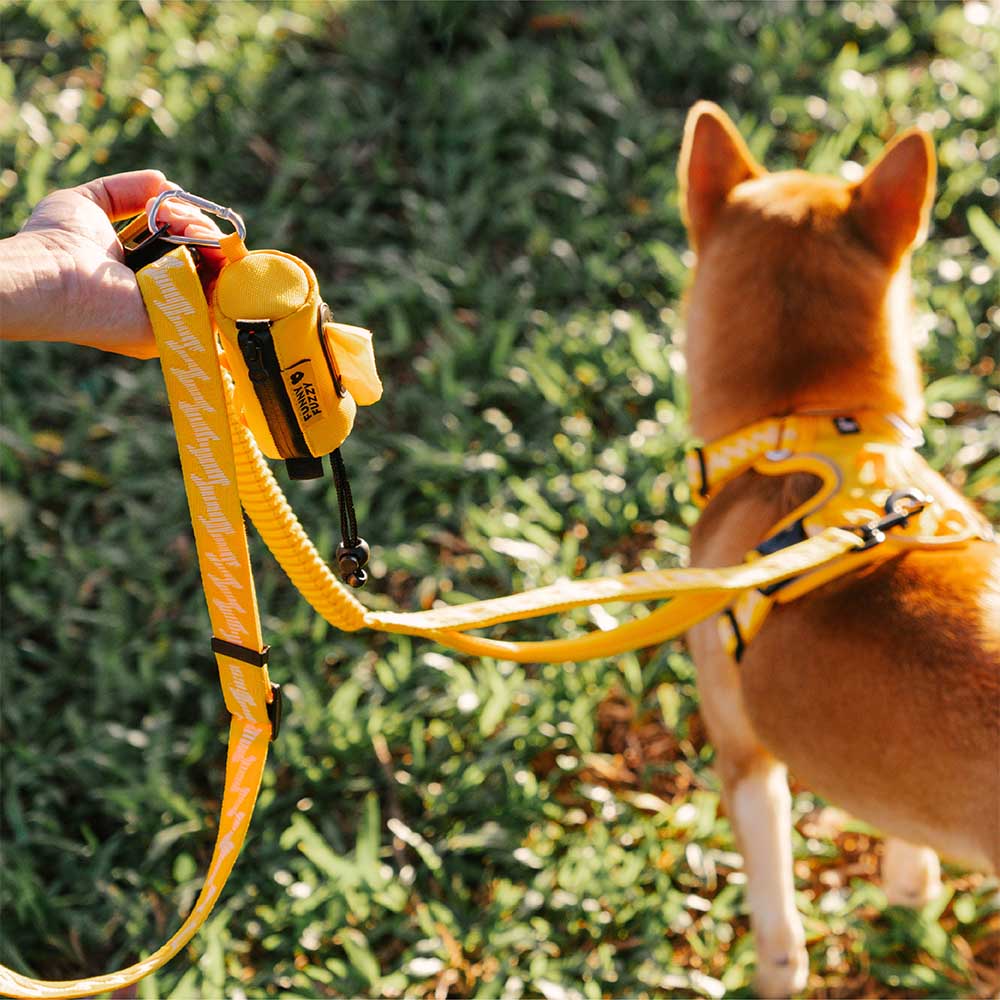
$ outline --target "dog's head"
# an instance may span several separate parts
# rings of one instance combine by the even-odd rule
[[[754,158],[731,121],[714,103],[698,102],[688,115],[679,168],[681,211],[698,261],[687,301],[687,351],[692,388],[692,418],[697,432],[710,437],[767,415],[805,410],[877,407],[919,419],[920,393],[912,342],[908,334],[909,252],[925,235],[933,195],[935,171],[932,145],[926,133],[911,129],[894,139],[857,182],[796,171],[768,173]]]

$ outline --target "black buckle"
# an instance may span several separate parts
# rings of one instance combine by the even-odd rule
[[[710,492],[708,480],[707,466],[704,454],[703,448],[695,446],[693,450],[697,458],[699,465],[699,472],[701,481],[698,493],[702,498],[707,498]]]
[[[807,539],[802,517],[792,524],[769,538],[756,547],[756,551],[763,556],[769,555]]]
[[[858,526],[850,526],[846,529],[858,534],[864,543],[857,551],[865,551],[885,541],[887,531],[899,526],[906,526],[911,517],[920,513],[932,503],[932,499],[915,489],[893,491],[887,499],[884,506],[887,513],[883,518]]]
[[[174,249],[176,245],[163,238],[169,231],[169,225],[164,224],[154,233],[150,233],[146,230],[133,240],[128,240],[123,247],[124,264],[131,270],[136,273],[149,264],[159,259]]]
[[[807,538],[802,517],[789,526],[773,535],[756,547],[756,551],[762,556],[766,556],[806,540]],[[798,577],[793,577],[757,588],[763,596],[770,596],[789,584]]]
[[[267,704],[267,714],[271,724],[271,731],[270,742],[274,742],[277,738],[280,730],[283,714],[283,699],[281,685],[277,683],[272,682],[270,686],[272,694],[272,701]]]

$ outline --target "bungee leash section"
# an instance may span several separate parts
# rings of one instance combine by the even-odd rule
[[[748,468],[769,476],[810,471],[822,482],[817,495],[793,513],[740,565],[716,569],[680,568],[569,581],[504,597],[415,613],[371,612],[336,578],[301,527],[263,456],[284,460],[291,479],[322,476],[322,458],[329,454],[344,537],[336,553],[341,575],[354,588],[365,583],[368,546],[359,536],[340,447],[353,427],[357,406],[375,403],[382,393],[368,331],[335,322],[320,297],[314,273],[302,260],[275,250],[247,251],[243,221],[231,210],[180,191],[170,191],[119,234],[138,281],[159,348],[213,634],[211,641],[230,724],[225,784],[216,842],[201,894],[172,938],[149,957],[117,972],[76,980],[45,982],[0,966],[0,994],[18,998],[72,998],[120,989],[157,970],[184,948],[211,912],[242,846],[256,801],[268,749],[280,725],[280,689],[268,676],[268,647],[263,643],[242,511],[246,513],[302,596],[332,625],[345,632],[366,628],[426,637],[460,652],[528,662],[565,662],[612,655],[663,642],[716,613],[724,638],[738,657],[774,605],[802,595],[836,577],[912,549],[962,545],[990,534],[989,526],[930,494],[935,482],[913,449],[912,430],[886,414],[800,415],[761,422],[693,453],[690,472],[702,502]],[[664,601],[654,611],[609,630],[535,642],[514,642],[470,634],[473,630],[590,605],[634,601]],[[181,198],[232,222],[236,231],[217,242],[226,259],[207,303],[192,250],[157,222],[158,210],[168,198]]]

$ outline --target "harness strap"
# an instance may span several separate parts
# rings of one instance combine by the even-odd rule
[[[876,434],[881,440],[912,448],[920,445],[923,440],[922,434],[897,415],[874,410],[855,410],[850,417],[833,413],[799,413],[763,419],[705,445],[691,449],[686,456],[688,478],[692,486],[692,501],[702,508],[728,483],[765,460],[773,463],[784,456],[806,452],[813,448],[818,437],[849,437],[865,432],[869,438]]]
[[[247,661],[265,658],[239,498],[222,381],[204,297],[189,251],[180,247],[138,272],[138,279],[157,341],[173,417],[213,634],[220,682],[226,706],[231,714],[223,799],[214,849],[201,892],[188,916],[166,944],[143,960],[116,972],[77,980],[47,981],[24,976],[0,965],[0,993],[15,998],[73,998],[117,990],[134,983],[163,966],[187,945],[211,912],[227,880],[244,841],[257,797],[272,731],[268,710],[275,697],[265,666]]]
[[[864,557],[850,554],[863,544],[856,534],[833,527],[806,541],[750,563],[719,569],[684,568],[567,582],[500,598],[414,613],[376,612],[367,609],[338,581],[308,537],[280,489],[250,430],[240,419],[232,381],[226,375],[224,383],[230,408],[230,424],[236,455],[240,497],[259,534],[300,593],[326,621],[343,632],[367,627],[382,631],[423,636],[457,651],[527,662],[565,662],[608,656],[664,641],[679,634],[729,604],[742,591],[792,577],[846,559],[858,565]],[[522,643],[466,635],[467,630],[565,611],[582,606],[626,601],[671,600],[648,616],[607,631],[596,631],[579,637]]]

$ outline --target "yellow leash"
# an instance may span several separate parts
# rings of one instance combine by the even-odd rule
[[[65,998],[86,996],[124,988],[160,968],[186,946],[210,913],[227,880],[244,841],[258,793],[273,726],[269,711],[275,697],[268,678],[250,563],[240,507],[225,395],[204,296],[189,251],[181,247],[139,273],[138,278],[157,340],[175,426],[200,566],[216,647],[229,652],[216,652],[220,683],[231,719],[223,800],[215,846],[202,889],[189,915],[171,938],[147,959],[116,972],[78,980],[48,981],[30,978],[0,965],[0,992],[8,996],[22,998]],[[256,652],[259,665],[247,661]]]
[[[216,283],[210,311],[189,250],[152,246],[159,237],[154,206],[139,254],[150,260],[137,275],[156,338],[178,443],[224,700],[232,717],[223,802],[215,848],[202,891],[188,916],[170,940],[146,959],[112,974],[55,983],[26,977],[0,965],[0,994],[20,998],[78,997],[123,988],[159,968],[181,951],[210,913],[240,852],[255,803],[268,748],[280,718],[280,689],[269,681],[241,506],[300,593],[332,625],[347,632],[364,628],[425,637],[461,652],[527,662],[561,662],[608,656],[660,643],[725,609],[734,629],[740,628],[732,609],[746,603],[758,629],[774,594],[802,593],[838,575],[912,547],[962,544],[989,531],[917,495],[899,502],[878,492],[887,475],[871,479],[864,498],[845,469],[845,456],[793,455],[792,443],[837,449],[822,439],[818,418],[766,421],[695,455],[702,498],[748,468],[773,476],[809,470],[823,482],[818,496],[779,525],[772,544],[741,565],[717,569],[682,568],[564,582],[495,599],[413,613],[371,612],[337,580],[298,522],[260,450],[287,461],[293,476],[315,475],[317,461],[340,445],[353,425],[357,405],[373,403],[381,393],[367,331],[338,325],[324,312],[313,272],[298,259],[275,251],[247,252],[239,233],[220,241],[229,260]],[[595,604],[663,600],[655,611],[609,630],[535,642],[513,642],[469,634],[473,630]],[[902,464],[909,482],[919,471],[891,451],[904,446],[880,431],[854,443]],[[364,576],[358,545],[346,546],[353,579]],[[925,536],[919,535],[914,522],[926,515],[934,520]],[[833,511],[833,520],[814,524],[823,509]],[[867,465],[854,476],[861,482],[870,472]]]

